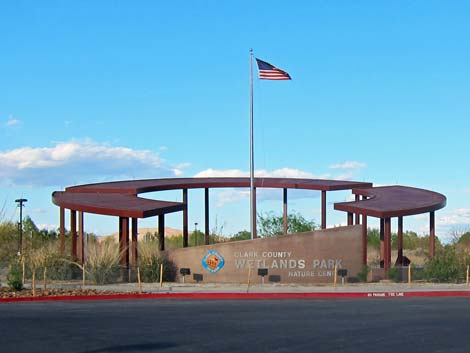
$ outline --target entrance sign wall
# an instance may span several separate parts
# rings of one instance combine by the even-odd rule
[[[355,276],[362,268],[362,225],[342,227],[271,238],[260,238],[252,240],[220,243],[216,244],[189,248],[183,248],[166,251],[168,258],[174,262],[178,269],[183,268],[190,268],[192,273],[203,274],[203,282],[208,283],[246,283],[250,274],[252,284],[262,280],[257,275],[259,268],[268,268],[268,275],[279,275],[282,283],[329,283],[333,282],[334,268],[347,269],[350,276]]]

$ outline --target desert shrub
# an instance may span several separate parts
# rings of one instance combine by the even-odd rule
[[[411,265],[411,272],[412,272],[411,276],[413,281],[420,281],[425,279],[425,268],[421,266],[419,266]]]
[[[363,282],[367,282],[368,272],[369,274],[370,268],[367,266],[363,266],[361,271],[357,273],[356,277],[357,277],[359,281]]]
[[[41,247],[32,250],[25,254],[26,258],[26,262],[28,270],[27,275],[32,274],[34,271],[37,279],[42,273],[47,264],[48,259],[49,255],[48,251],[45,247]]]
[[[70,260],[66,257],[64,257],[59,254],[55,254],[49,258],[47,266],[48,270],[47,274],[49,279],[54,280],[69,280],[81,277],[81,273],[80,269],[76,265],[72,264]]]
[[[101,243],[95,242],[91,242],[87,244],[85,268],[89,279],[96,284],[102,284],[111,283],[117,280],[120,272],[120,267],[119,262],[120,258],[120,254],[118,246],[113,240],[108,240]]]
[[[163,263],[163,281],[172,282],[176,280],[176,266],[163,254],[159,251],[158,242],[149,242],[145,243],[139,243],[139,258],[138,262],[141,275],[141,280],[144,282],[160,282],[160,267]]]
[[[7,276],[7,283],[10,288],[19,291],[23,289],[22,274],[22,266],[20,261],[16,261],[10,264],[9,272]]]
[[[402,281],[402,277],[401,268],[393,267],[391,267],[388,272],[388,277],[391,281],[396,282],[400,282]]]
[[[435,257],[426,263],[424,273],[424,278],[428,280],[442,282],[457,282],[466,276],[466,268],[470,261],[468,253],[459,251],[452,245],[446,245],[438,252],[437,252]]]

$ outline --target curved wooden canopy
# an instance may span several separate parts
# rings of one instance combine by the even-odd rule
[[[75,186],[66,188],[66,192],[54,192],[52,196],[53,203],[61,207],[83,212],[124,217],[143,218],[168,213],[180,211],[185,207],[184,203],[160,201],[141,198],[136,195],[142,193],[169,190],[181,190],[195,188],[225,188],[250,187],[250,179],[246,177],[240,178],[181,178],[159,179],[136,180],[100,183]],[[348,181],[313,179],[279,178],[255,178],[255,188],[276,188],[330,191],[337,190],[346,190],[358,187],[371,187],[371,183]]]
[[[334,204],[334,209],[359,214],[381,218],[386,218],[406,216],[420,214],[435,211],[446,206],[446,197],[439,193],[428,190],[410,187],[395,185],[397,186],[391,186],[367,188],[355,188],[351,191],[357,195],[367,196],[367,199],[358,201],[337,203]]]
[[[250,187],[250,178],[246,177],[229,178],[225,177],[212,177],[210,178],[179,178],[157,179],[135,180],[111,182],[91,184],[70,187],[66,188],[66,192],[78,192],[125,193],[136,194],[166,190],[172,190],[198,188],[223,188]],[[299,189],[331,191],[338,190],[345,190],[362,187],[371,187],[372,183],[350,181],[315,179],[283,178],[255,178],[255,187],[260,188],[276,188]]]
[[[54,204],[69,209],[98,214],[142,218],[180,211],[185,207],[184,203],[145,199],[137,196],[141,193],[169,190],[180,190],[196,188],[233,188],[250,186],[250,179],[246,177],[239,178],[179,178],[136,180],[100,183],[75,186],[66,188],[66,192],[53,192],[52,199]],[[371,183],[348,181],[316,179],[281,178],[255,178],[255,188],[275,188],[298,189],[328,191],[352,189],[353,194],[367,196],[366,200],[347,202],[335,203],[334,209],[353,213],[382,218],[405,216],[435,211],[446,206],[446,197],[439,193],[427,190],[402,186],[372,187]]]
[[[99,193],[61,192],[57,191],[52,194],[52,200],[54,204],[68,209],[97,214],[116,216],[122,217],[143,218],[174,212],[182,211],[184,207],[184,203],[153,200],[142,198],[129,194],[105,193]]]

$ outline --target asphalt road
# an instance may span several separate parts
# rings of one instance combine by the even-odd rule
[[[116,301],[68,302],[0,303],[0,352],[36,353],[67,352],[79,353],[162,352],[265,352],[272,353],[295,352],[361,352],[399,353],[470,352],[470,300],[466,298],[390,298],[384,299],[323,300],[216,300],[157,300],[153,299]]]

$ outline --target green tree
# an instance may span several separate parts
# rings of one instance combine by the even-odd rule
[[[259,232],[260,236],[264,237],[268,237],[277,236],[283,235],[283,228],[284,220],[283,215],[277,216],[272,212],[262,214],[258,214],[257,220],[258,218]],[[287,220],[288,225],[287,229],[287,233],[290,234],[310,231],[315,230],[316,226],[313,220],[308,220],[304,218],[301,214],[294,212],[289,214]]]
[[[189,246],[204,245],[205,243],[205,235],[202,231],[196,230],[189,234],[189,238],[188,240],[189,242]]]
[[[466,248],[470,248],[470,231],[468,231],[462,234],[461,234],[457,241],[457,244]]]
[[[229,242],[230,241],[248,240],[251,239],[251,232],[250,232],[246,230],[242,230],[244,231],[240,231],[229,238]]]
[[[404,231],[403,234],[403,248],[409,250],[415,250],[419,248],[427,250],[429,247],[429,235],[422,236],[420,237],[416,232],[410,231]],[[380,246],[380,233],[379,229],[375,228],[368,228],[368,245],[378,249]],[[398,244],[398,237],[397,233],[391,233],[391,240],[392,248],[396,248]],[[436,249],[442,249],[442,244],[439,239],[436,235],[435,241],[435,245]]]
[[[16,223],[12,222],[2,222],[0,225],[0,267],[4,267],[17,257],[18,243],[18,228]]]
[[[32,236],[38,235],[40,231],[32,219],[28,216],[26,216],[23,221],[23,233],[27,235]]]
[[[368,245],[374,248],[377,248],[377,250],[380,246],[380,233],[378,229],[374,228],[368,228],[367,233],[367,241]]]

